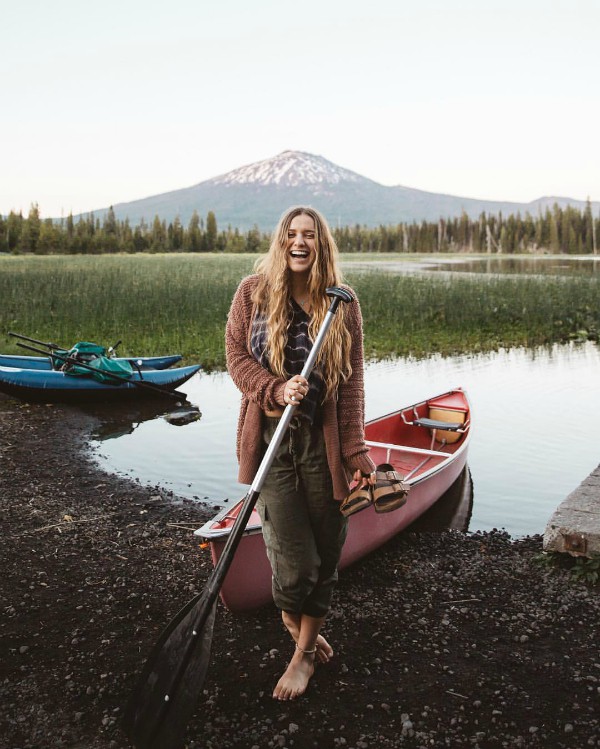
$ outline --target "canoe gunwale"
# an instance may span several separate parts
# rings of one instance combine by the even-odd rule
[[[231,525],[224,528],[208,528],[206,527],[220,522],[229,517],[234,521],[235,517],[230,515],[231,507],[221,511],[199,529],[194,531],[194,535],[198,536],[206,541],[213,541],[228,536],[231,529]],[[462,453],[467,447],[468,435],[464,443],[459,450],[451,454],[445,453],[438,453],[441,455],[446,455],[447,459],[432,467],[415,478],[408,479],[406,482],[410,487],[414,487],[430,478],[441,471],[446,469],[449,465],[459,459]],[[253,525],[248,525],[244,531],[243,535],[252,535],[258,533],[262,533],[262,524],[255,524]],[[234,507],[235,508],[244,500],[240,500]]]
[[[457,449],[450,453],[439,451],[406,447],[405,450],[429,457],[445,456],[445,459],[413,478],[409,478],[405,481],[411,488],[427,481],[437,474],[447,469],[452,464],[461,460],[463,455],[468,449],[470,441],[471,431],[470,417],[469,424]],[[231,508],[224,508],[193,533],[209,543],[228,537],[232,526],[221,528],[210,527],[228,518],[235,520],[235,516],[230,513],[244,500],[240,500]],[[470,412],[470,405],[465,392],[459,388],[455,388],[447,392],[419,402],[413,405],[391,412],[384,416],[369,421],[365,426],[369,425],[391,418],[409,410],[424,405],[433,400],[437,400],[447,395],[459,392],[463,394]],[[253,524],[246,527],[243,535],[253,535],[262,533],[262,524]],[[367,445],[373,442],[373,446],[389,447],[391,451],[395,450],[402,451],[405,446],[380,443],[370,440],[366,440]]]

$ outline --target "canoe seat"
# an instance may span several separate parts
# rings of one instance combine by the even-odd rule
[[[414,425],[432,429],[440,429],[450,431],[459,431],[465,424],[461,422],[450,422],[440,421],[429,418],[418,418],[411,423]]]
[[[457,442],[468,428],[468,421],[466,412],[462,410],[449,409],[443,408],[432,408],[430,405],[428,417],[419,416],[415,407],[412,410],[412,420],[408,419],[404,410],[401,414],[402,419],[406,425],[413,426],[422,427],[430,430],[431,436],[430,448],[433,449],[436,442],[441,443],[442,447]]]

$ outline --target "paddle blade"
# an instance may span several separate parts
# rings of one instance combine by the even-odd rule
[[[124,728],[135,749],[179,749],[183,744],[186,727],[197,705],[208,668],[216,610],[216,599],[211,604],[202,596],[197,596],[188,603],[174,618],[163,632],[146,663],[135,691],[125,713]]]

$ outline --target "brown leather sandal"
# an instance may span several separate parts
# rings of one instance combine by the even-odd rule
[[[410,486],[402,481],[402,476],[389,464],[379,464],[376,469],[376,482],[373,487],[373,502],[376,513],[383,513],[392,511],[404,505],[407,500],[407,496]]]
[[[340,506],[340,512],[346,517],[365,509],[373,503],[372,486],[368,485],[361,487],[356,487],[342,502]]]

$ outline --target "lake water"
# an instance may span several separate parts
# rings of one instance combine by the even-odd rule
[[[488,354],[414,360],[401,359],[367,364],[365,373],[366,417],[371,419],[459,385],[467,389],[473,411],[472,436],[468,462],[473,483],[473,504],[469,531],[504,528],[514,537],[542,532],[555,507],[600,463],[596,421],[600,411],[600,348],[594,343],[555,346],[536,350],[518,349]],[[239,393],[226,373],[198,374],[182,388],[203,413],[198,422],[175,427],[151,409],[103,412],[94,452],[101,467],[171,490],[176,494],[217,504],[239,499],[247,489],[236,482],[237,466],[234,452]]]
[[[596,255],[568,256],[564,255],[510,255],[496,254],[471,256],[467,254],[457,255],[421,255],[415,256],[390,254],[389,257],[380,255],[375,259],[353,258],[346,256],[342,264],[344,271],[374,270],[406,274],[420,274],[427,272],[491,275],[581,276],[591,278],[600,276],[600,256]]]
[[[428,270],[451,270],[455,272],[468,273],[503,274],[558,275],[597,276],[600,272],[600,257],[594,256],[567,257],[563,256],[513,256],[491,255],[474,259],[456,258],[448,262],[439,264],[433,261],[428,264]]]

